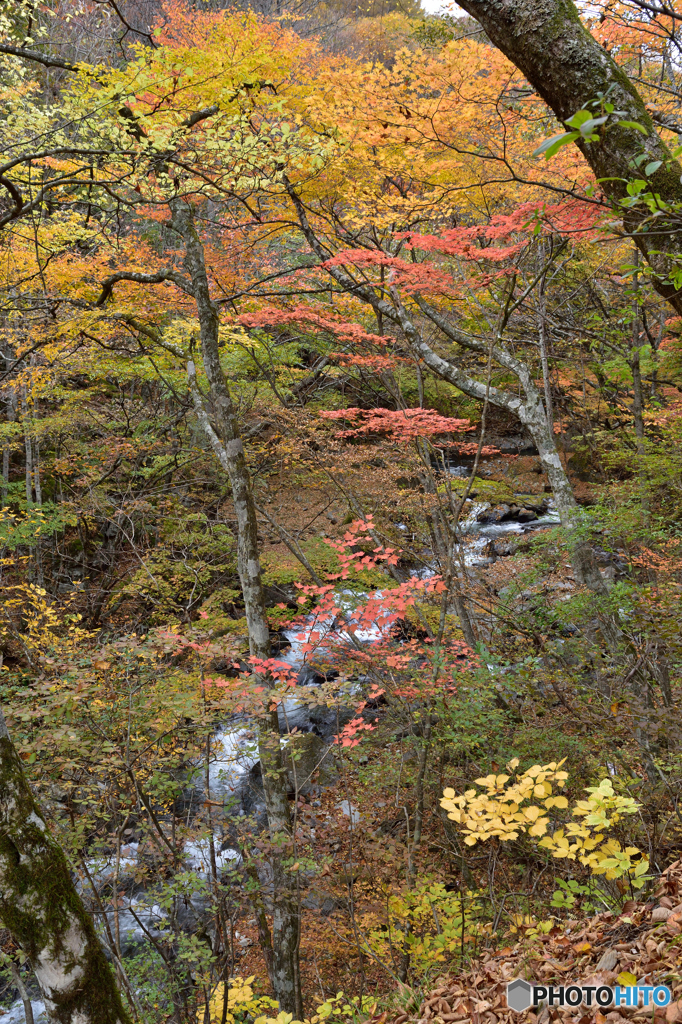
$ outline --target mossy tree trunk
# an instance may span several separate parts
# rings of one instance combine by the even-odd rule
[[[638,123],[645,129],[644,135],[636,129],[611,123],[595,142],[576,141],[607,196],[616,203],[625,197],[627,182],[638,175],[631,162],[644,151],[648,162],[661,161],[661,165],[650,178],[650,189],[668,203],[682,204],[681,166],[673,159],[660,137],[637,89],[608,53],[586,29],[572,0],[459,0],[460,6],[479,22],[494,45],[521,71],[562,123],[600,93],[608,93],[608,99],[620,113],[614,120]],[[654,271],[653,283],[660,294],[668,300],[678,313],[682,313],[682,293],[667,279],[674,260],[682,256],[682,237],[679,214],[670,218],[662,216],[646,223],[649,213],[639,208],[622,208],[623,223]]]
[[[64,853],[51,836],[36,804],[0,711],[0,920],[26,955],[38,982],[50,1018],[60,1024],[127,1024],[128,1018],[121,1001],[112,972],[94,929],[93,923],[76,890]]]

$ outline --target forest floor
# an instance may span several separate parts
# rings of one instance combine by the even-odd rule
[[[551,1021],[579,1024],[615,1024],[628,1021],[648,1021],[672,1024],[682,1019],[682,861],[676,861],[664,872],[654,896],[646,901],[626,901],[620,913],[604,912],[591,917],[559,922],[547,933],[526,938],[492,952],[485,952],[460,974],[439,979],[416,1010],[386,1015],[385,1024],[402,1024],[411,1019],[423,1024],[513,1024],[546,1024]],[[668,1006],[572,1007],[544,1006],[520,1012],[507,1008],[506,985],[519,977],[540,986],[591,986],[666,985],[673,994]]]

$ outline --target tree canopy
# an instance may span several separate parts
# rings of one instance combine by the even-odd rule
[[[570,0],[461,0],[459,14],[426,15],[416,2],[237,4],[181,0],[0,2],[0,101],[5,129],[0,171],[0,540],[0,655],[1,973],[5,1003],[41,998],[53,1020],[234,1024],[455,1019],[450,981],[422,1005],[418,993],[513,944],[534,956],[595,914],[644,914],[642,899],[674,890],[679,849],[681,499],[682,130],[679,2],[609,1],[579,11]],[[682,994],[672,980],[670,1022],[682,1017]],[[647,969],[666,985],[668,949]]]

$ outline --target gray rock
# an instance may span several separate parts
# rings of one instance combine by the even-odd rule
[[[476,522],[483,524],[496,524],[507,520],[506,518],[511,510],[509,505],[504,504],[495,507],[487,509],[479,513],[476,518]]]
[[[343,800],[337,805],[341,810],[344,816],[349,817],[352,824],[357,824],[361,819],[361,815],[355,806],[347,800]]]

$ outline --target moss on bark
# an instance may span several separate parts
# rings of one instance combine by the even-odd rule
[[[9,738],[6,734],[0,737],[0,919],[27,956],[36,975],[52,1019],[64,1024],[74,1021],[102,1024],[125,1024],[128,1019],[115,984],[114,978],[96,934],[93,923],[76,890],[64,853],[50,835],[35,803],[18,757]]]

